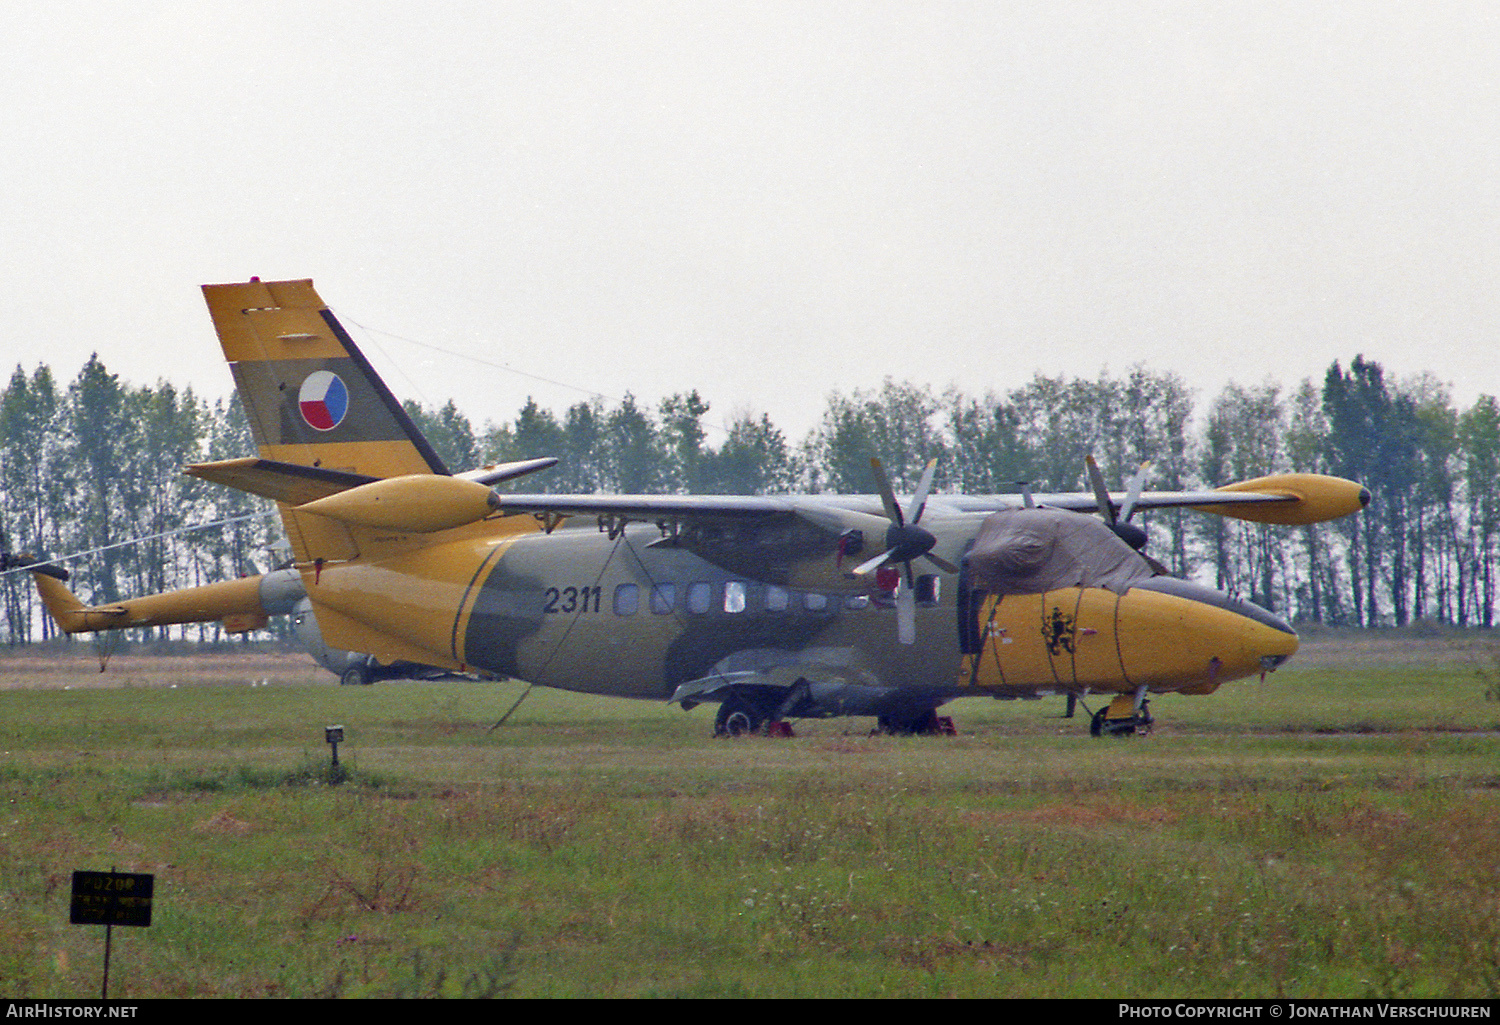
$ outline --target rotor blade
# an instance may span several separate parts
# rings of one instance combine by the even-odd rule
[[[865,575],[874,570],[887,561],[894,553],[894,549],[889,549],[878,556],[869,560],[857,567],[852,571],[856,575]]]
[[[921,477],[917,491],[913,497],[907,511],[907,520],[913,524],[918,523],[924,510],[933,480],[938,460],[934,458],[928,462]]]
[[[1104,481],[1102,473],[1092,455],[1087,455],[1086,460],[1086,466],[1089,478],[1099,510],[1107,524],[1113,525],[1117,519]]]
[[[901,510],[895,499],[889,479],[884,470],[883,465],[877,457],[871,457],[871,463],[872,471],[888,518],[897,525],[904,525],[905,521]]]
[[[1130,520],[1152,467],[1151,462],[1147,461],[1141,463],[1136,474],[1129,481],[1127,497],[1120,510],[1120,518],[1126,522]]]
[[[915,609],[915,597],[914,590],[911,586],[907,585],[900,588],[896,597],[898,620],[898,639],[900,643],[909,645],[915,642],[916,636]]]

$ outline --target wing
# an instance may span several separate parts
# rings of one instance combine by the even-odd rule
[[[795,512],[798,500],[786,497],[756,496],[692,496],[504,494],[498,499],[501,513],[522,513],[619,518],[643,522],[693,520],[753,519]]]
[[[1369,491],[1354,481],[1318,474],[1280,474],[1231,484],[1214,490],[1142,493],[1135,501],[1134,509],[1184,508],[1251,521],[1282,524],[1307,524],[1338,518],[1363,509],[1372,498]],[[1016,506],[1018,496],[992,495],[988,496],[942,496],[943,503],[964,512],[995,511]],[[1036,504],[1078,512],[1098,511],[1100,498],[1091,493],[1033,495]],[[1110,505],[1119,508],[1129,496],[1125,493],[1109,493]]]
[[[496,507],[502,515],[531,514],[542,520],[549,533],[568,518],[590,518],[615,538],[632,522],[653,524],[663,533],[663,543],[678,543],[692,535],[727,542],[794,519],[802,512],[802,519],[837,534],[841,517],[827,522],[816,514],[821,505],[809,516],[806,500],[785,496],[711,496],[594,494],[590,495],[496,494]]]

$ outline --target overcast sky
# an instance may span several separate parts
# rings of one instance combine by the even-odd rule
[[[557,411],[593,392],[647,401],[696,387],[713,405],[708,421],[764,411],[796,441],[814,424],[829,391],[877,387],[885,376],[976,393],[1020,387],[1037,372],[1091,377],[1138,363],[1182,375],[1205,403],[1228,381],[1295,383],[1362,352],[1399,377],[1428,369],[1453,385],[1458,404],[1500,390],[1500,9],[1491,3],[1184,3],[583,2],[38,2],[0,13],[0,283],[0,352],[5,369],[45,361],[67,382],[92,352],[134,385],[165,379],[213,397],[231,390],[197,286],[206,282],[310,276],[401,397],[438,405],[452,396],[475,423],[510,420],[529,394]]]

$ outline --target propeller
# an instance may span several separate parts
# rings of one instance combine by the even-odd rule
[[[1150,462],[1143,462],[1127,484],[1127,495],[1120,508],[1118,517],[1111,501],[1100,469],[1093,456],[1086,456],[1086,465],[1091,485],[1102,517],[1114,533],[1139,552],[1147,542],[1146,531],[1128,522],[1133,514],[1152,466]]]
[[[960,569],[930,551],[937,541],[934,535],[918,525],[924,511],[935,473],[937,460],[930,460],[925,467],[916,492],[904,513],[895,498],[891,484],[880,460],[872,457],[871,466],[890,526],[886,531],[885,551],[855,568],[854,574],[866,575],[890,563],[900,563],[905,569],[905,586],[897,589],[898,638],[902,644],[913,644],[916,636],[915,619],[915,580],[911,562],[918,558],[924,558],[948,573],[958,573]]]

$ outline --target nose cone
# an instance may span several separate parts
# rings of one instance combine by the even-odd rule
[[[1254,646],[1263,653],[1260,656],[1260,671],[1265,672],[1273,671],[1290,658],[1298,650],[1300,642],[1295,632],[1288,627],[1283,630],[1279,628],[1267,628],[1253,639]]]
[[[1258,606],[1191,582],[1158,576],[1134,586],[1121,598],[1119,636],[1123,668],[1132,683],[1147,683],[1158,689],[1207,694],[1226,681],[1271,671],[1283,664],[1299,648],[1297,634],[1282,618]]]

